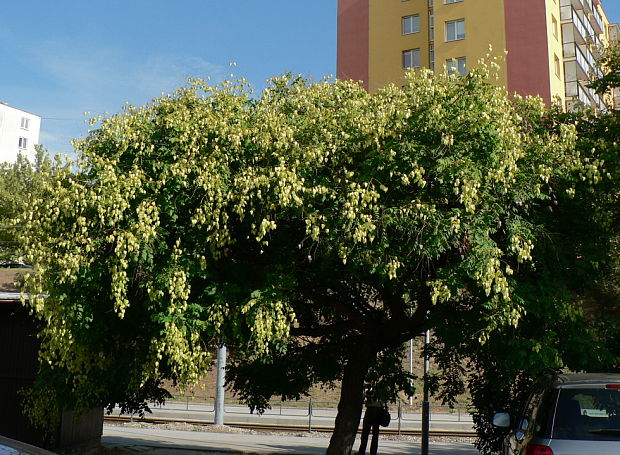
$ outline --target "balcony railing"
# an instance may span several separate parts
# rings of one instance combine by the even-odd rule
[[[587,17],[584,17],[584,19],[582,22],[587,31],[587,35],[590,36],[592,36],[596,34],[595,30],[590,21]]]
[[[573,23],[575,27],[581,36],[582,40],[581,43],[585,43],[585,41],[588,36],[588,34],[585,26],[581,20],[578,14],[573,9],[572,13],[572,17]]]
[[[577,99],[585,105],[590,106],[593,104],[587,95],[581,84],[578,84],[577,90],[578,94]]]
[[[594,23],[597,28],[598,28],[597,33],[603,33],[603,21],[598,11],[598,8],[594,7],[593,10]]]
[[[578,64],[583,72],[586,78],[588,77],[589,73],[590,66],[589,65],[586,57],[579,47],[575,45],[575,50],[576,60]]]

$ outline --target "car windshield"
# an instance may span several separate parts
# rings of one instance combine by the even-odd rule
[[[620,441],[620,391],[616,389],[561,389],[558,399],[553,430],[553,437],[558,439],[581,440],[599,440]]]

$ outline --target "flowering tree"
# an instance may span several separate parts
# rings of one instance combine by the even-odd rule
[[[169,378],[183,385],[198,380],[209,366],[209,348],[223,341],[243,355],[243,363],[256,369],[288,359],[308,368],[306,378],[318,381],[342,380],[341,401],[328,453],[349,454],[358,427],[365,392],[392,397],[405,382],[385,374],[387,366],[396,364],[400,344],[438,324],[459,324],[452,307],[466,299],[475,311],[479,327],[475,335],[482,343],[501,327],[517,325],[523,314],[522,298],[515,291],[522,272],[531,268],[533,253],[546,230],[537,214],[548,206],[557,187],[570,198],[576,193],[572,180],[596,181],[601,167],[573,153],[574,129],[566,125],[544,128],[545,107],[534,99],[509,101],[503,90],[488,84],[483,69],[464,78],[417,72],[404,88],[390,87],[370,95],[356,84],[343,82],[310,84],[287,76],[275,79],[260,97],[254,98],[243,83],[210,87],[199,81],[141,108],[129,107],[114,117],[98,120],[87,138],[76,143],[81,170],[50,185],[51,197],[35,200],[22,240],[37,271],[26,283],[32,309],[42,322],[42,358],[49,364],[47,382],[30,395],[34,418],[42,419],[53,403],[68,403],[81,408],[119,403],[131,410],[142,410],[146,399],[164,399],[160,381]],[[260,408],[269,393],[302,394],[309,381],[297,374],[266,381],[239,371],[231,376],[233,387],[247,391],[246,398]]]
[[[19,153],[14,162],[8,162],[0,163],[0,261],[16,261],[21,255],[18,246],[16,231],[21,228],[15,225],[16,221],[21,215],[29,210],[31,200],[42,196],[42,190],[46,180],[51,179],[53,175],[63,170],[60,161],[53,161],[48,158],[44,149],[38,148],[34,163],[23,155]]]

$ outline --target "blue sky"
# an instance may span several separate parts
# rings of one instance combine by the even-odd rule
[[[235,75],[246,77],[256,88],[262,88],[269,77],[289,71],[317,79],[335,73],[337,0],[166,0],[108,0],[95,2],[83,0],[32,0],[28,3],[3,1],[0,16],[0,100],[43,117],[40,141],[53,153],[71,151],[70,139],[87,134],[84,112],[95,114],[118,112],[124,103],[143,104],[164,92],[170,92],[182,85],[188,77],[210,77],[218,82],[234,71]],[[238,64],[233,69],[229,65],[232,61]]]
[[[26,2],[3,1],[0,10],[0,101],[43,116],[40,142],[53,153],[71,152],[70,139],[86,135],[85,111],[94,115],[117,112],[125,102],[142,105],[162,92],[169,92],[182,85],[187,77],[209,77],[217,81],[229,76],[232,69],[236,76],[244,76],[255,88],[262,89],[267,78],[289,71],[315,79],[335,74],[337,0],[108,0],[95,2],[84,0],[33,0]],[[604,6],[612,21],[620,22],[620,0],[604,0]],[[234,69],[228,65],[232,62],[238,63]]]

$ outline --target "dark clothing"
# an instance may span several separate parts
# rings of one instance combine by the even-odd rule
[[[368,406],[366,409],[363,420],[363,426],[359,451],[358,454],[363,455],[365,454],[368,438],[371,428],[373,433],[371,442],[370,451],[370,455],[377,455],[380,422],[383,411],[383,406]]]

